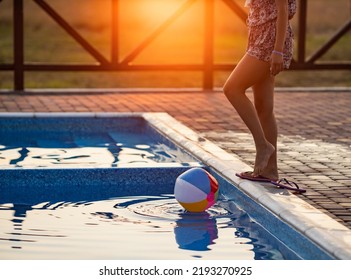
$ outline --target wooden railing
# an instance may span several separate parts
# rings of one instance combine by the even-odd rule
[[[13,48],[14,58],[13,63],[8,63],[0,64],[0,71],[12,71],[14,74],[14,90],[21,91],[25,89],[24,78],[25,72],[30,71],[127,71],[182,70],[202,71],[203,75],[203,80],[202,85],[203,89],[213,89],[214,72],[220,70],[230,70],[234,68],[235,64],[214,64],[214,26],[215,22],[214,9],[215,1],[223,1],[232,11],[239,18],[245,22],[247,15],[245,10],[234,0],[187,0],[168,18],[153,32],[150,34],[126,56],[123,58],[119,58],[119,45],[120,39],[118,26],[120,22],[119,17],[120,0],[111,0],[111,53],[108,59],[97,49],[92,45],[75,29],[52,7],[44,0],[25,0],[34,2],[44,11],[96,60],[97,63],[91,64],[74,64],[30,63],[25,61],[24,54],[24,6],[24,0],[13,0],[13,15],[14,29]],[[204,13],[204,52],[202,63],[198,64],[187,64],[133,65],[131,62],[153,41],[197,1],[204,1],[205,6]],[[317,62],[333,45],[351,29],[351,18],[323,45],[310,56],[306,58],[306,33],[307,11],[308,0],[299,0],[299,5],[297,39],[297,59],[293,61],[291,70],[319,70],[323,69],[338,70],[351,70],[351,62]]]

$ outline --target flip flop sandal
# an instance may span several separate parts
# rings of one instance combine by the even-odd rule
[[[258,176],[252,176],[253,172],[249,171],[245,172],[239,173],[235,173],[237,177],[244,179],[256,182],[270,183],[279,188],[290,190],[300,194],[306,192],[306,190],[299,187],[297,183],[288,180],[284,178],[281,179],[276,181],[260,175]]]
[[[272,180],[266,177],[260,175],[258,176],[253,176],[253,172],[251,171],[246,171],[248,172],[236,173],[236,176],[239,176],[237,177],[244,179],[257,182],[266,182],[270,183]]]
[[[306,190],[299,187],[297,183],[290,181],[284,178],[281,179],[277,181],[271,181],[272,184],[279,187],[280,188],[294,191],[300,194],[301,193],[305,193],[306,191]]]

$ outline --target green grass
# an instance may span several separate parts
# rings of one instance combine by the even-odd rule
[[[202,87],[202,73],[189,71],[182,72],[172,71],[159,71],[157,72],[111,72],[25,72],[25,88],[96,88],[133,87]],[[88,54],[32,1],[25,1],[25,62],[74,63],[95,63],[94,59]],[[203,56],[203,1],[199,0],[194,6],[138,56],[133,62],[150,64],[157,63],[201,63]],[[73,27],[109,60],[110,54],[110,0],[47,0]],[[162,22],[183,0],[168,0],[172,4],[162,13],[157,12],[157,6],[147,6],[145,2],[162,4],[164,0],[120,0],[120,37],[119,54],[122,59]],[[306,52],[308,56],[312,54],[332,36],[351,16],[350,0],[308,0],[308,27]],[[219,0],[216,2],[215,63],[236,63],[245,52],[246,42],[246,26]],[[289,71],[278,75],[277,86],[351,86],[350,71]],[[13,63],[13,53],[12,0],[0,1],[0,63]],[[351,31],[322,57],[320,61],[351,61]],[[13,88],[13,73],[0,71],[0,88]],[[215,72],[215,87],[222,86],[230,72]],[[293,21],[293,27],[297,32],[297,15]]]

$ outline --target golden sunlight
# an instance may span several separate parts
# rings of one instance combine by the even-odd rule
[[[134,0],[131,2],[135,2],[135,6],[138,10],[138,14],[146,20],[150,21],[154,21],[157,22],[163,19],[165,19],[175,12],[186,0],[146,0],[148,1],[142,0]]]
[[[202,26],[203,22],[199,20],[202,18],[202,1],[195,1],[192,5],[188,6],[175,20],[155,36],[137,56],[132,63],[179,63],[181,59],[185,62],[201,61]],[[121,2],[121,21],[125,25],[120,30],[122,40],[120,49],[122,57],[127,55],[160,27],[166,23],[188,0],[130,0]]]

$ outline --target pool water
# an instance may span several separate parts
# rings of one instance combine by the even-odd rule
[[[0,259],[240,259],[330,259],[330,256],[312,242],[237,188],[220,174],[208,167],[173,142],[155,127],[156,120],[150,124],[142,116],[98,117],[41,117],[0,116]],[[174,198],[174,186],[177,176],[195,166],[207,169],[218,180],[220,190],[219,201],[205,212],[197,214],[186,212]]]
[[[171,142],[161,138],[142,118],[91,118],[88,122],[81,118],[38,118],[18,118],[12,119],[0,118],[0,168],[16,168],[57,167],[61,168],[88,167],[121,167],[151,165],[179,164],[184,163],[197,165],[196,160]]]
[[[277,241],[273,242],[274,238],[258,224],[251,220],[246,213],[238,209],[229,208],[227,201],[219,201],[215,206],[203,213],[192,213],[184,211],[171,194],[157,196],[140,196],[118,197],[106,200],[73,202],[63,201],[51,203],[43,202],[35,205],[11,203],[0,204],[0,217],[1,221],[0,242],[1,259],[193,259],[273,259],[298,258],[287,249],[274,248]]]

